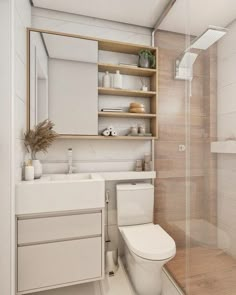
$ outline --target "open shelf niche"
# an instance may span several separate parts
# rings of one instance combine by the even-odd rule
[[[98,96],[108,96],[112,101],[112,99],[116,100],[116,97],[130,97],[134,98],[132,101],[135,102],[135,98],[139,98],[148,99],[150,107],[150,113],[140,113],[118,112],[98,112],[98,118],[116,118],[121,120],[124,118],[130,118],[145,119],[150,121],[150,132],[153,136],[119,136],[115,139],[143,140],[147,140],[154,139],[158,138],[158,119],[157,115],[158,101],[158,48],[119,42],[108,41],[104,41],[99,45],[99,50],[121,53],[136,55],[138,56],[139,51],[143,49],[147,49],[151,51],[156,57],[156,68],[152,69],[148,68],[141,68],[136,66],[119,64],[115,64],[104,62],[98,62],[98,71],[101,73],[105,73],[107,70],[110,74],[114,74],[118,69],[122,75],[126,75],[133,76],[139,78],[141,77],[148,78],[150,82],[150,90],[146,91],[131,89],[118,89],[110,88],[98,87]],[[109,137],[105,139],[114,139],[116,138]],[[98,136],[99,140],[104,136]]]

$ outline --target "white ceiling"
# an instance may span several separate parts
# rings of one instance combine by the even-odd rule
[[[167,16],[164,20],[159,28],[165,30],[172,31],[180,33],[186,33],[186,24],[190,24],[190,31],[191,35],[198,35],[202,33],[210,25],[225,27],[236,18],[236,0],[177,0],[175,4]]]
[[[44,8],[50,9],[82,15],[115,21],[126,23],[133,24],[146,27],[153,27],[156,21],[163,11],[167,4],[168,4],[169,0],[103,0],[37,0],[33,0],[34,6]]]
[[[55,0],[33,0],[34,5],[38,7],[50,9],[72,13],[127,23],[148,27],[153,27],[156,21],[163,11],[167,4],[171,0],[147,0],[143,1],[139,0]],[[186,24],[190,24],[190,33],[193,35],[199,35],[210,25],[220,26],[225,27],[236,18],[236,0],[177,0],[176,2],[162,23],[159,28],[165,30],[181,33],[186,33]]]

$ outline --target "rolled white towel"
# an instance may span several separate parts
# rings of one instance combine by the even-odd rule
[[[102,132],[103,136],[110,136],[110,131],[107,129]]]
[[[114,130],[114,127],[112,126],[108,126],[107,130],[111,131],[110,132]]]
[[[113,131],[112,130],[110,134],[112,135],[110,136],[117,136],[118,135],[116,131],[114,130]]]

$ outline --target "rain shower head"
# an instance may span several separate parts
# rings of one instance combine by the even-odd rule
[[[192,71],[193,65],[198,56],[199,53],[191,53],[191,49],[204,50],[208,49],[211,46],[224,36],[227,32],[228,30],[224,28],[213,26],[209,26],[205,32],[195,39],[193,41],[191,44],[184,52],[178,60],[176,60],[176,74],[175,79],[184,80],[192,80]]]
[[[207,30],[194,40],[193,41],[189,48],[185,51],[189,51],[187,50],[192,49],[206,50],[220,39],[226,34],[228,30],[224,28],[213,26],[209,26]]]

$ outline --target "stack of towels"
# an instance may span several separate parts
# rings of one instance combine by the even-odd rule
[[[109,126],[109,127],[105,129],[102,133],[103,136],[117,136],[118,135],[116,131],[114,130],[113,126]]]

